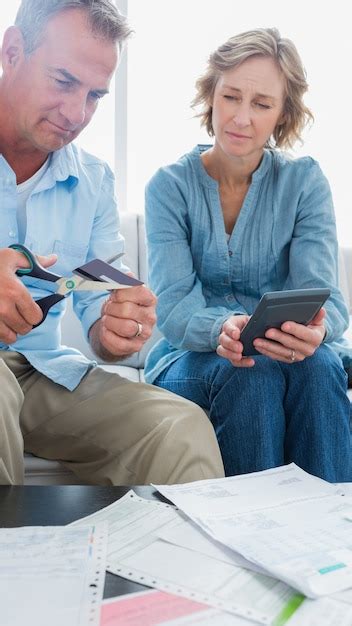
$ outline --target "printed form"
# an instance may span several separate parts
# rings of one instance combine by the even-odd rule
[[[119,624],[126,626],[225,626],[251,626],[251,621],[214,609],[210,609],[207,605],[202,604],[174,595],[154,590],[125,595],[103,601],[100,626],[115,626]]]
[[[27,527],[0,529],[0,626],[98,626],[100,622],[100,607],[104,589],[107,539],[107,528],[105,524],[93,527]]]
[[[291,585],[309,597],[314,598],[344,590],[352,586],[352,499],[348,496],[337,495],[337,487],[308,474],[293,464],[247,475],[170,486],[155,486],[161,493],[175,504],[209,535],[269,574]]]
[[[125,595],[103,601],[100,626],[115,626],[119,624],[127,626],[249,626],[254,624],[243,618],[211,608],[205,605],[171,594],[152,590]],[[352,606],[347,606],[333,598],[324,598],[316,600],[306,599],[303,603],[287,622],[287,626],[352,626]]]
[[[145,500],[130,492],[126,496],[98,512],[73,524],[89,524],[107,521],[109,526],[107,569],[113,573],[165,592],[180,595],[193,601],[206,604],[258,623],[279,626],[285,623],[303,601],[303,596],[284,583],[267,576],[247,570],[237,565],[236,561],[231,559],[231,551],[218,544],[205,536],[203,532],[189,522],[185,523],[184,518],[174,507],[157,501]],[[182,545],[178,545],[174,537],[169,542],[167,533],[177,529],[178,525],[182,525]]]

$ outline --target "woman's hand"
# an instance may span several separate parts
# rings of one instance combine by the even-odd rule
[[[289,321],[285,322],[280,329],[271,328],[265,334],[265,339],[256,339],[253,343],[257,351],[270,358],[287,363],[291,363],[304,360],[307,357],[312,356],[323,340],[325,335],[326,330],[324,324],[325,310],[322,308],[308,326]]]
[[[252,367],[255,363],[254,359],[250,357],[242,357],[243,346],[239,339],[240,337],[240,332],[247,323],[250,317],[246,315],[235,315],[237,316],[232,316],[224,322],[219,338],[219,344],[216,351],[219,356],[226,358],[231,362],[233,366],[240,367]]]

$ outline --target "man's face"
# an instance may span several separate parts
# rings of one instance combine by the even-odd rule
[[[117,63],[117,45],[94,36],[87,23],[84,12],[75,9],[62,12],[52,18],[45,29],[40,46],[27,56],[21,56],[11,71],[6,82],[7,96],[12,99],[11,114],[16,143],[22,147],[34,148],[46,154],[58,149],[74,140],[90,120],[97,106],[99,98],[106,94]]]

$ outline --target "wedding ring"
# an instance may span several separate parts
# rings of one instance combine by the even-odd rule
[[[136,321],[137,326],[137,330],[134,336],[133,337],[133,338],[138,337],[142,334],[143,330],[143,328],[142,324]]]
[[[293,348],[291,351],[291,362],[295,362],[296,354],[295,355],[295,351]]]

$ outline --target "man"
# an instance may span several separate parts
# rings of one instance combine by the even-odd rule
[[[37,254],[42,265],[61,275],[69,275],[72,269],[95,257],[104,259],[121,251],[123,243],[118,228],[113,177],[107,165],[70,144],[90,121],[100,98],[106,94],[124,43],[130,32],[126,22],[109,0],[23,0],[14,25],[5,32],[2,49],[3,72],[0,84],[0,483],[17,484],[23,482],[23,449],[49,459],[61,459],[80,479],[97,484],[129,484],[181,482],[223,475],[223,467],[212,426],[201,409],[181,398],[144,384],[136,384],[96,367],[77,351],[60,345],[60,322],[65,306],[62,302],[52,308],[41,326],[42,314],[35,300],[51,292],[41,282],[16,276],[16,270],[28,266],[24,256],[8,246],[15,242],[23,243]],[[94,351],[108,361],[114,361],[140,350],[151,334],[155,319],[155,296],[144,285],[103,294],[80,292],[74,295],[74,307]]]

